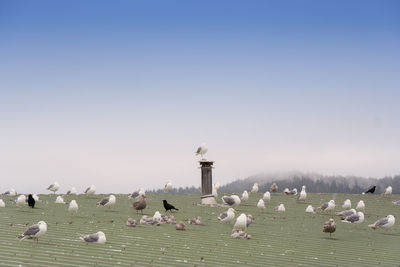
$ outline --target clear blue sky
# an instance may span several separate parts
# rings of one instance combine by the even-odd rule
[[[194,152],[200,143],[207,142],[209,149],[208,158],[216,161],[215,180],[224,183],[256,173],[297,170],[319,172],[325,174],[357,175],[381,177],[400,173],[400,22],[400,1],[0,1],[0,192],[13,187],[18,191],[40,191],[56,179],[64,191],[75,185],[79,191],[93,182],[101,192],[128,192],[138,187],[159,188],[169,179],[177,186],[199,185],[199,172]]]

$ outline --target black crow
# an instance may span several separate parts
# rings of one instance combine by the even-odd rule
[[[35,204],[35,200],[32,195],[33,194],[29,194],[28,199],[28,203],[29,207],[34,208]]]
[[[373,194],[375,191],[376,187],[374,184],[374,186],[367,190],[365,193],[369,193]]]
[[[163,200],[163,204],[166,211],[171,211],[172,213],[172,210],[180,210],[176,208],[172,205],[167,202],[167,200]]]

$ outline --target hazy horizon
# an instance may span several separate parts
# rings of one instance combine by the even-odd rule
[[[203,141],[210,148],[206,158],[215,161],[214,181],[223,184],[258,173],[297,171],[335,175],[373,177],[393,176],[400,173],[400,104],[400,25],[398,1],[294,1],[289,3],[262,1],[252,2],[230,1],[173,2],[89,1],[78,2],[44,1],[1,1],[0,10],[0,193],[14,187],[19,192],[42,192],[51,183],[59,181],[63,193],[73,186],[80,192],[91,184],[95,184],[99,192],[130,192],[139,188],[161,188],[168,179],[176,186],[199,186],[200,172],[194,152]]]

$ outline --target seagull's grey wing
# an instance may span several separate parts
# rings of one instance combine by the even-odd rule
[[[396,200],[398,201],[393,202],[394,204],[400,206],[400,200]]]
[[[226,204],[231,205],[235,204],[235,200],[231,197],[227,196],[224,196],[223,199]]]
[[[197,152],[196,150],[196,154],[199,154],[201,151],[201,147],[198,147]]]
[[[135,198],[139,196],[139,191],[136,191],[131,194],[131,198]]]
[[[71,192],[71,191],[72,190],[67,191],[66,195],[67,194],[68,196]]]
[[[98,234],[97,233],[93,233],[95,234],[85,235],[83,238],[85,242],[97,242],[99,238]]]
[[[48,190],[53,188],[54,186],[54,184],[52,184],[46,189]]]
[[[36,225],[33,225],[27,228],[25,232],[22,234],[25,236],[32,236],[36,234],[40,231],[39,225],[35,224]]]
[[[324,203],[321,207],[322,210],[324,210],[328,207],[328,203]]]
[[[109,197],[106,197],[102,199],[98,204],[103,205],[103,206],[109,202]]]
[[[347,221],[352,222],[350,223],[355,223],[355,222],[359,221],[360,217],[359,215],[355,214],[348,216],[344,219]]]
[[[89,187],[83,192],[86,193],[90,190],[90,187]]]
[[[376,223],[375,221],[375,227],[378,227],[386,225],[388,222],[388,218],[386,217],[384,218],[379,219]]]
[[[10,191],[6,191],[5,193],[4,191],[4,195],[6,195],[10,194]]]
[[[228,216],[227,212],[222,212],[224,213],[221,213],[219,217],[222,221],[224,219]]]

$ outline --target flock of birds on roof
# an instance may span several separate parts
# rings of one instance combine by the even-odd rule
[[[235,194],[221,197],[224,206],[229,208],[226,211],[221,213],[217,218],[220,222],[234,223],[231,235],[233,238],[246,239],[252,238],[246,231],[250,224],[254,222],[254,217],[250,214],[241,213],[237,218],[235,208],[239,206],[243,202],[248,201],[250,194],[257,194],[259,190],[259,184],[255,182],[250,191],[243,191],[241,197]],[[139,223],[148,225],[175,224],[176,230],[186,230],[186,224],[182,221],[176,222],[172,214],[168,216],[156,211],[153,216],[143,215],[143,211],[147,206],[145,189],[141,188],[128,196],[129,198],[134,200],[132,207],[137,213],[141,212],[142,216]],[[360,224],[364,222],[365,204],[363,200],[359,201],[354,209],[350,200],[346,199],[342,205],[342,211],[334,213],[338,216],[340,216],[343,223]],[[43,221],[39,222],[30,226],[21,234],[17,236],[21,240],[28,238],[32,238],[37,244],[39,238],[47,232],[47,223]],[[318,212],[331,213],[335,210],[336,206],[335,200],[332,199],[316,208],[309,204],[304,212],[314,214]],[[367,226],[373,229],[382,228],[387,230],[395,224],[395,217],[390,214]],[[278,191],[277,183],[273,183],[270,188],[270,191],[265,192],[256,205],[258,209],[262,212],[266,209],[266,205],[271,199],[271,194]],[[36,194],[29,194],[27,198],[25,195],[20,195],[14,201],[17,206],[22,206],[27,205],[34,209],[36,201],[40,201]],[[106,243],[106,237],[104,232],[100,231],[92,234],[80,235],[80,239],[85,242],[92,243]],[[296,188],[290,190],[286,187],[283,191],[283,194],[297,196],[297,202],[305,202],[307,198],[306,186],[304,184],[299,194]],[[68,212],[74,213],[78,212],[79,208],[77,201],[73,199],[68,203],[65,202],[62,196],[57,196],[55,203],[58,204],[68,204]],[[110,195],[97,202],[97,206],[101,206],[110,208],[117,203],[115,195]],[[331,235],[336,231],[336,224],[333,218],[331,218],[323,224],[322,231]],[[202,160],[205,160],[204,155],[208,150],[206,144],[203,143],[196,151],[196,155],[200,155]],[[180,211],[174,206],[163,199],[163,206],[166,212]],[[60,186],[58,182],[55,182],[46,188],[54,194],[59,190]],[[85,195],[94,195],[96,191],[96,187],[93,184],[83,191]],[[198,216],[188,221],[189,224],[196,225],[203,225],[202,218]],[[286,212],[285,204],[281,203],[272,209],[277,212]],[[129,217],[125,225],[132,227],[136,227],[139,222]],[[171,181],[167,181],[164,188],[164,192],[167,193],[173,189]],[[219,183],[213,185],[212,194],[216,199],[218,195]],[[13,196],[17,196],[17,192],[13,189],[4,192],[4,195]],[[77,189],[73,187],[65,193],[68,195],[77,195]],[[388,196],[392,194],[392,187],[388,186],[383,195]],[[376,189],[376,185],[361,194],[374,193]],[[0,208],[4,208],[6,203],[0,198]],[[400,207],[400,200],[392,202],[396,205]]]

